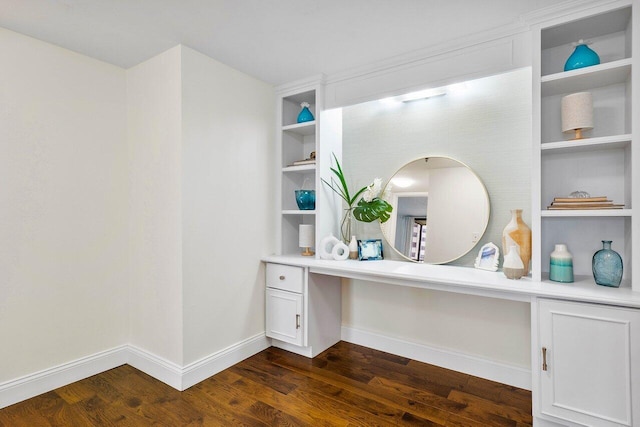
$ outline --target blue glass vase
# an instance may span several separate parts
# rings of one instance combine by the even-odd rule
[[[595,253],[592,260],[592,270],[596,284],[604,286],[615,287],[619,287],[620,285],[623,273],[623,264],[621,256],[615,251],[611,249],[611,245],[612,241],[606,240],[602,240],[603,248]]]
[[[310,104],[305,102],[304,101],[301,105],[302,109],[299,114],[297,118],[297,123],[309,122],[314,120],[314,116],[313,115],[309,109]]]
[[[600,59],[597,53],[591,49],[585,44],[581,40],[576,47],[574,51],[567,60],[564,66],[564,71],[568,71],[581,68],[595,65],[600,64]]]
[[[315,210],[315,190],[295,190],[295,196],[297,205],[300,210]]]

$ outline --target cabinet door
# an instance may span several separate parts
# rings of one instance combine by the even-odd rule
[[[599,305],[548,300],[539,300],[539,335],[543,364],[537,369],[543,369],[540,376],[541,410],[543,414],[591,426],[627,426],[640,425],[639,399],[640,387],[640,310]]]
[[[302,294],[279,290],[277,289],[267,288],[266,295],[266,336],[282,341],[298,345],[303,345],[303,329]]]

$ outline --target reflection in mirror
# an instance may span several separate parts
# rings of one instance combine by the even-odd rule
[[[381,225],[383,235],[396,252],[408,260],[436,264],[451,262],[466,254],[474,247],[485,231],[488,223],[490,208],[488,194],[482,182],[467,166],[453,159],[445,157],[429,157],[419,159],[406,164],[393,175],[386,187],[384,197],[394,208],[391,218]]]

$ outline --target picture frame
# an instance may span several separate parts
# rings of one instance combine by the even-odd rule
[[[358,258],[360,261],[381,260],[383,259],[383,254],[382,239],[368,239],[366,240],[358,240]]]
[[[497,271],[499,262],[499,249],[494,243],[490,242],[482,246],[479,251],[476,259],[474,265],[475,268],[484,270],[493,271]]]

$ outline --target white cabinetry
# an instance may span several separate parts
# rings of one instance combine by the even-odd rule
[[[313,357],[339,341],[341,332],[341,283],[340,278],[309,273],[308,268],[267,262],[266,271],[266,336],[272,338],[272,345],[309,357]]]
[[[534,415],[560,422],[567,421],[570,425],[609,426],[636,426],[640,424],[640,350],[640,310],[592,304],[543,299],[539,299],[537,304],[538,316],[538,342],[536,347],[538,354],[534,361]]]
[[[637,134],[637,83],[632,85],[639,70],[633,69],[633,54],[638,48],[632,26],[634,12],[630,1],[612,1],[600,6],[554,18],[533,27],[534,41],[534,184],[533,217],[534,233],[533,280],[544,279],[549,269],[549,257],[556,243],[566,243],[574,256],[574,268],[576,275],[591,276],[591,260],[593,253],[602,248],[601,240],[612,240],[614,249],[622,256],[624,264],[623,282],[628,286],[632,281],[632,271],[640,271],[639,256],[633,257],[632,249],[639,250],[640,222],[632,207],[639,199],[639,160]],[[581,140],[572,140],[561,132],[561,97],[580,91],[592,92],[594,112],[594,128]],[[588,191],[592,196],[607,196],[616,203],[625,205],[624,209],[598,210],[546,210],[555,197],[564,197],[576,190]],[[572,43],[580,39],[591,40],[590,47],[600,55],[601,64],[570,71],[563,71],[565,61],[573,51]]]

